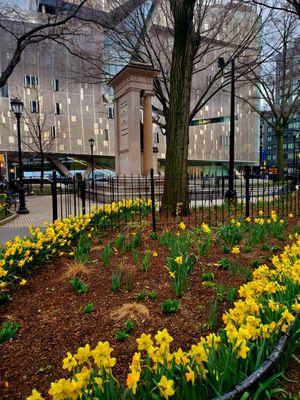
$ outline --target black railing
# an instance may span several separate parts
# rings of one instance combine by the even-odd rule
[[[295,175],[286,177],[280,180],[273,176],[271,180],[267,173],[263,176],[256,176],[252,174],[251,167],[246,167],[243,175],[234,176],[234,187],[236,195],[235,200],[227,200],[225,194],[229,187],[229,177],[224,175],[213,177],[193,175],[189,177],[189,203],[190,213],[186,216],[181,215],[179,206],[176,215],[160,215],[159,210],[161,205],[164,182],[164,176],[155,176],[152,171],[151,176],[119,176],[112,178],[95,181],[93,186],[91,180],[57,179],[55,172],[52,181],[53,219],[87,213],[96,208],[110,205],[114,202],[125,200],[141,199],[152,202],[152,208],[148,215],[139,212],[134,216],[140,223],[145,222],[151,225],[154,230],[164,225],[175,224],[183,219],[189,224],[198,224],[204,222],[211,224],[223,223],[233,218],[244,217],[257,217],[261,211],[267,217],[273,209],[281,217],[285,217],[289,214],[299,215],[299,198],[298,181]],[[179,184],[179,182],[174,181],[174,185]]]
[[[266,171],[265,176],[255,176],[250,167],[246,167],[243,174],[234,177],[234,188],[236,195],[235,200],[227,200],[225,195],[229,187],[229,177],[224,175],[211,177],[193,175],[189,177],[189,215],[183,217],[179,204],[175,215],[160,215],[159,211],[161,206],[164,183],[164,177],[160,175],[140,176],[117,176],[109,179],[95,180],[93,186],[91,180],[82,180],[67,178],[60,178],[54,171],[52,178],[44,180],[42,186],[40,179],[25,180],[25,188],[27,196],[35,194],[45,194],[52,197],[52,210],[53,220],[88,213],[95,209],[112,206],[113,202],[125,200],[143,199],[145,201],[151,200],[151,206],[148,213],[142,212],[136,212],[132,217],[136,222],[150,225],[153,230],[158,229],[165,225],[176,224],[184,219],[187,224],[199,224],[203,222],[213,225],[226,222],[233,218],[244,217],[257,217],[261,211],[267,217],[273,209],[282,218],[290,214],[299,215],[299,200],[298,177],[295,173],[280,180]],[[12,181],[7,189],[13,198],[17,190],[17,181]],[[123,221],[122,215],[117,215],[117,223]],[[175,180],[172,184],[176,185],[180,182]]]

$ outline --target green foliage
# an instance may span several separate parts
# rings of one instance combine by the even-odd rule
[[[81,234],[75,248],[74,249],[74,256],[76,260],[77,261],[82,263],[85,264],[89,263],[90,259],[91,241],[91,239],[85,234]]]
[[[128,333],[132,331],[135,327],[135,326],[134,322],[130,320],[126,320],[124,326],[124,330]]]
[[[199,228],[194,229],[195,234],[196,244],[198,251],[199,255],[203,257],[203,256],[207,256],[211,247],[212,243],[212,233],[203,231],[203,229]]]
[[[202,276],[202,280],[208,282],[213,282],[215,278],[214,279],[214,274],[211,272],[207,272],[209,273],[203,273]]]
[[[227,270],[231,268],[231,264],[230,260],[225,257],[222,257],[219,261],[218,263],[223,270]]]
[[[146,292],[142,290],[142,291],[137,292],[135,296],[138,301],[142,301],[145,300],[146,296]]]
[[[84,283],[79,277],[75,277],[71,279],[70,282],[74,290],[77,294],[86,294],[88,291],[88,284]]]
[[[236,288],[232,287],[231,287],[227,289],[227,300],[229,303],[233,303],[236,299],[238,295],[238,290]]]
[[[138,233],[134,233],[133,238],[131,241],[123,243],[123,251],[126,252],[131,250],[132,251],[137,248],[140,244],[141,240],[141,232],[136,232]]]
[[[143,270],[147,272],[150,267],[151,253],[152,252],[148,249],[147,249],[144,254],[141,264]]]
[[[113,249],[111,245],[112,244],[107,244],[103,249],[100,255],[100,257],[105,267],[109,267],[111,258],[113,253]]]
[[[230,247],[225,244],[222,246],[222,252],[225,254],[229,254],[231,250]]]
[[[151,300],[155,300],[156,298],[156,292],[153,290],[148,293],[148,298]]]
[[[125,285],[125,289],[128,293],[129,292],[132,290],[132,285],[131,280],[129,276],[126,277]]]
[[[130,332],[135,328],[135,326],[134,322],[130,320],[126,320],[124,326],[125,327],[121,330],[119,330],[115,331],[115,334],[116,340],[121,341],[123,341],[130,336]]]
[[[1,293],[0,296],[0,305],[2,305],[8,303],[10,301],[11,301],[12,298],[10,294],[6,293]]]
[[[219,302],[223,301],[226,296],[227,292],[227,290],[225,286],[221,284],[218,284],[214,286],[216,293],[216,298]]]
[[[169,299],[168,299],[161,303],[161,309],[164,314],[168,314],[175,313],[178,309],[180,304],[179,300]]]
[[[222,239],[226,246],[231,247],[237,245],[241,242],[242,238],[242,233],[241,228],[237,227],[235,223],[233,223],[226,225],[227,224],[221,225],[219,226],[217,230],[217,237],[218,239]]]
[[[252,268],[258,268],[262,263],[263,262],[259,259],[256,259],[252,260],[250,264]]]
[[[94,310],[94,306],[92,302],[90,303],[88,303],[84,306],[83,311],[86,314],[91,314]]]
[[[266,243],[263,243],[261,247],[262,250],[268,251],[272,248]]]
[[[15,322],[5,322],[2,327],[0,331],[0,344],[1,344],[11,339],[21,326],[19,323]]]
[[[139,260],[139,251],[135,249],[132,250],[133,257],[135,264],[138,264]]]
[[[281,250],[282,249],[278,246],[274,245],[275,246],[272,246],[270,250],[273,252],[277,252]]]
[[[158,235],[156,232],[151,232],[149,236],[150,236],[151,239],[156,240],[157,240],[159,236]]]
[[[115,336],[116,340],[121,341],[123,341],[129,337],[129,334],[124,330],[118,330],[116,331],[115,332]]]
[[[218,321],[218,302],[216,299],[214,302],[210,304],[209,309],[209,318],[208,323],[209,327],[212,332],[216,329]]]
[[[246,282],[250,281],[250,280],[252,276],[252,271],[250,267],[248,266],[243,266],[239,264],[232,263],[230,269],[233,275],[238,276],[239,276]]]
[[[120,233],[121,234],[118,234],[115,240],[115,241],[114,245],[116,249],[121,249],[121,248],[123,245],[126,239],[126,236],[125,235]]]
[[[112,274],[111,279],[112,289],[115,293],[119,291],[121,287],[123,274],[122,271],[118,270],[117,271],[113,271]]]
[[[247,244],[246,246],[245,244],[243,251],[246,253],[251,253],[253,249],[251,245]]]

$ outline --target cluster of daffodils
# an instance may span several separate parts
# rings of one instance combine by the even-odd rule
[[[75,355],[68,353],[63,362],[63,368],[73,372],[72,377],[52,383],[49,393],[54,400],[73,399],[145,399],[150,398],[161,399],[193,399],[208,400],[230,390],[258,368],[275,347],[282,332],[286,332],[293,321],[295,324],[294,329],[298,329],[299,320],[297,316],[300,310],[300,238],[296,234],[296,242],[286,247],[282,255],[273,257],[271,266],[262,265],[254,272],[252,281],[242,286],[239,291],[240,298],[234,303],[234,307],[223,315],[224,328],[217,334],[211,333],[186,350],[179,348],[172,350],[173,339],[166,329],[159,330],[155,336],[144,333],[137,339],[137,350],[133,355],[126,381],[124,386],[114,378],[112,368],[117,361],[111,357],[112,349],[107,342],[99,342],[95,349],[90,349],[89,345],[79,349]],[[27,400],[42,400],[41,394],[34,390]]]
[[[16,237],[13,241],[9,241],[0,251],[0,290],[6,290],[9,285],[13,283],[17,283],[22,286],[26,284],[25,274],[35,266],[40,265],[53,256],[61,256],[74,254],[72,250],[79,232],[90,229],[89,236],[97,226],[102,227],[108,220],[111,224],[112,218],[118,218],[120,214],[128,218],[133,214],[137,212],[141,212],[145,213],[150,211],[151,201],[146,202],[140,199],[116,202],[101,207],[88,214],[57,220],[52,224],[46,224],[44,231],[39,228],[30,230],[31,236],[27,238]]]

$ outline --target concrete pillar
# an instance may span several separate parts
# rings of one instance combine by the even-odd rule
[[[143,120],[144,122],[144,150],[143,148],[144,156],[144,171],[143,171],[145,175],[150,175],[150,171],[153,167],[153,142],[152,119],[152,98],[153,92],[146,92],[144,96]]]

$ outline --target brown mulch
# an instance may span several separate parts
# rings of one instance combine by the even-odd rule
[[[0,345],[0,399],[23,399],[30,394],[33,387],[46,394],[51,382],[65,375],[62,369],[62,360],[68,351],[74,353],[78,348],[88,343],[93,347],[100,341],[108,340],[114,349],[113,356],[117,357],[117,364],[114,368],[114,375],[124,381],[133,354],[137,347],[135,340],[142,332],[155,334],[158,329],[167,328],[174,339],[173,348],[180,346],[185,349],[199,340],[200,336],[208,333],[208,320],[210,307],[215,298],[215,290],[202,285],[202,274],[209,271],[214,273],[216,283],[238,288],[243,282],[242,278],[211,264],[216,263],[223,256],[233,259],[234,255],[223,255],[217,245],[211,249],[209,257],[199,259],[190,274],[189,287],[182,298],[179,312],[168,316],[161,313],[160,304],[164,299],[175,298],[171,288],[171,281],[167,269],[163,266],[168,253],[166,249],[160,246],[157,241],[145,234],[141,248],[141,255],[146,248],[158,251],[158,258],[151,257],[151,268],[146,272],[134,264],[132,252],[114,254],[110,267],[105,268],[99,256],[100,252],[99,244],[94,244],[97,248],[91,252],[91,261],[88,273],[81,278],[89,285],[89,292],[85,295],[77,295],[72,288],[68,279],[62,279],[70,261],[66,259],[53,260],[32,273],[28,280],[28,284],[13,293],[13,301],[0,307],[1,321],[16,321],[22,325],[12,340]],[[110,314],[126,303],[136,302],[135,294],[142,290],[155,290],[157,296],[154,301],[147,299],[141,302],[149,311],[149,317],[139,319],[130,337],[123,342],[115,341],[114,332],[123,327],[124,321],[117,324]],[[250,253],[241,255],[241,263],[248,266],[251,260],[259,258],[265,263],[271,252],[262,251],[259,246]],[[117,268],[124,270],[123,285],[119,294],[111,291],[111,273]],[[94,303],[94,312],[90,315],[82,313],[82,307],[90,302]],[[219,321],[223,312],[231,306],[224,300],[218,309]],[[125,288],[125,277],[129,277],[132,284],[132,290],[127,292]],[[286,243],[273,240],[270,244],[282,246]],[[114,232],[104,242],[114,239]]]

